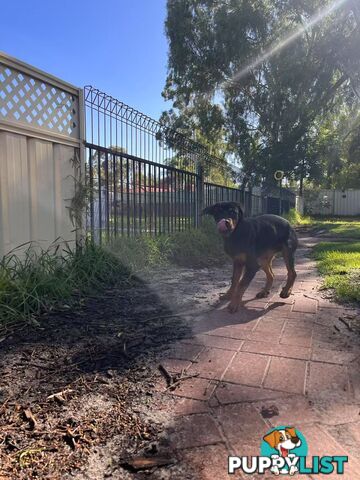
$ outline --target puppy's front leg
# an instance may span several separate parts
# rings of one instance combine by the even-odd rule
[[[228,308],[230,312],[234,312],[238,309],[239,303],[238,304],[239,286],[240,288],[239,281],[243,274],[245,265],[242,263],[238,261],[234,261],[234,267],[232,283],[230,290],[231,290],[231,294],[230,297],[231,301],[228,307]]]
[[[242,301],[243,296],[250,283],[256,274],[259,267],[251,264],[246,264],[244,268],[244,273],[242,278],[237,288],[234,292],[230,303],[228,307],[229,311],[233,313],[237,311]]]
[[[221,301],[226,300],[230,300],[234,291],[236,288],[240,278],[237,271],[238,266],[236,261],[234,259],[233,264],[233,271],[232,276],[231,285],[227,292],[224,293],[219,295],[219,297]]]

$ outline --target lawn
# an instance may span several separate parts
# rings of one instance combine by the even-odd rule
[[[350,242],[326,242],[318,244],[314,249],[314,255],[317,261],[320,274],[324,276],[324,280],[323,287],[333,289],[337,297],[342,300],[353,301],[360,302],[360,241],[354,241]],[[348,229],[344,228],[342,235],[347,236]],[[360,237],[359,232],[357,232],[357,236]]]
[[[340,218],[324,220],[315,218],[311,220],[313,225],[318,230],[324,230],[328,233],[335,236],[351,238],[360,239],[360,222],[359,218]]]
[[[360,218],[331,218],[327,219],[304,216],[292,209],[286,217],[292,225],[298,228],[305,227],[320,237],[323,232],[327,235],[333,236],[335,241],[319,243],[314,249],[314,254],[320,274],[324,277],[323,286],[324,289],[332,289],[339,300],[360,302]]]
[[[356,217],[334,217],[330,218],[322,217],[313,217],[302,215],[294,209],[291,209],[284,217],[293,225],[297,227],[307,227],[313,229],[315,233],[323,231],[327,234],[337,237],[341,237],[355,239],[360,239],[360,218]]]

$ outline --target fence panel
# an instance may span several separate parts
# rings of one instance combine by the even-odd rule
[[[74,247],[77,233],[71,214],[71,201],[75,194],[75,181],[81,169],[80,153],[81,147],[80,137],[82,129],[81,92],[75,87],[16,59],[0,53],[0,163],[1,167],[0,184],[0,257],[13,249],[29,242],[35,242],[43,248],[47,247],[59,238],[67,241]],[[17,253],[22,253],[20,248]]]
[[[234,168],[223,159],[212,156],[204,146],[106,94],[88,85],[84,90],[86,129],[86,156],[88,184],[90,192],[90,201],[86,217],[88,229],[96,242],[110,241],[118,235],[132,236],[142,234],[155,235],[188,229],[199,225],[201,208],[214,203],[224,201],[233,201],[243,204],[245,215],[249,216],[267,212],[267,204],[261,194],[254,195],[249,191],[213,183],[209,180],[213,173],[222,172],[224,179],[235,183],[236,173]]]
[[[204,205],[207,206],[218,202],[227,201],[232,201],[244,204],[244,192],[239,189],[228,187],[223,186],[207,182],[204,182]]]
[[[132,236],[142,234],[156,235],[166,233],[170,233],[195,227],[197,223],[197,175],[191,172],[186,171],[148,161],[137,157],[88,144],[87,149],[87,174],[89,190],[89,202],[87,216],[87,228],[96,242],[111,241],[119,235]]]

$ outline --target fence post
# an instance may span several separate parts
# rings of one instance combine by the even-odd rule
[[[202,216],[201,214],[204,207],[204,175],[203,166],[199,163],[198,162],[197,167],[196,196],[196,225],[197,227],[201,226],[202,222]]]

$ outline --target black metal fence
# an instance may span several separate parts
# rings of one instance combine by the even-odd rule
[[[198,222],[200,201],[198,184],[199,176],[191,172],[152,162],[124,153],[117,152],[95,145],[87,144],[87,174],[89,189],[89,206],[87,216],[87,227],[93,238],[100,243],[104,240],[108,241],[119,235],[134,235],[146,233],[156,235],[196,227]]]
[[[111,241],[118,236],[132,236],[142,234],[158,235],[197,227],[201,220],[200,212],[205,206],[221,201],[235,201],[241,203],[244,207],[246,215],[254,215],[266,212],[270,207],[274,208],[272,197],[267,198],[241,189],[212,183],[208,181],[212,168],[222,172],[229,183],[236,174],[225,161],[209,154],[206,148],[177,132],[169,129],[152,119],[105,94],[91,87],[85,87],[86,123],[86,174],[89,196],[88,208],[86,215],[86,226],[93,240],[99,243]],[[289,202],[283,212],[292,206]]]

